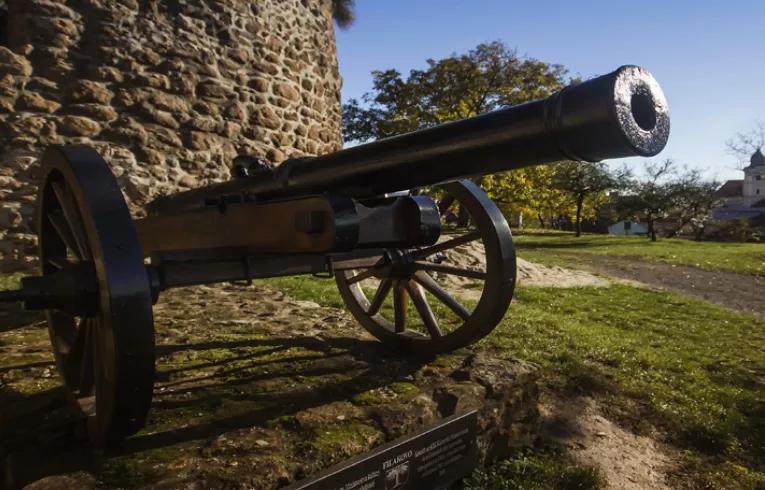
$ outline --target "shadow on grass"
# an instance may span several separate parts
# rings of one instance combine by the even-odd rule
[[[603,243],[603,242],[580,237],[574,242],[554,242],[545,240],[541,241],[531,240],[526,240],[520,241],[515,245],[519,250],[528,249],[580,249],[589,248],[589,249],[606,247],[611,248],[617,247],[621,245],[625,245],[634,246],[634,244],[625,244],[617,242],[611,243]]]
[[[227,431],[261,424],[279,417],[288,416],[310,408],[334,402],[347,400],[360,393],[386,385],[392,381],[416,372],[420,365],[395,357],[378,342],[347,338],[318,339],[314,337],[297,337],[254,341],[250,340],[227,343],[218,342],[188,346],[174,346],[169,349],[231,348],[248,346],[269,347],[248,357],[239,355],[236,359],[246,358],[244,364],[220,370],[213,374],[163,384],[161,388],[172,387],[170,392],[163,390],[162,396],[184,395],[183,399],[159,399],[153,406],[156,418],[162,418],[162,412],[185,408],[215,409],[222,407],[224,402],[248,401],[254,408],[233,416],[207,417],[199,423],[176,429],[169,429],[147,434],[140,434],[126,441],[120,453],[127,454],[172,445],[196,439],[213,437]],[[276,353],[298,347],[313,354],[287,355],[276,359],[270,358]],[[214,361],[199,366],[225,365],[229,362]],[[322,380],[313,386],[307,378]]]
[[[175,353],[204,351],[214,349],[232,350],[229,356],[189,367],[159,368],[155,387],[155,399],[146,429],[125,441],[122,446],[103,453],[94,450],[86,441],[82,421],[68,403],[64,387],[26,395],[7,389],[0,393],[3,409],[0,415],[0,454],[6,462],[5,480],[7,488],[15,488],[48,475],[85,470],[97,472],[104,457],[125,456],[202,439],[210,439],[228,431],[258,425],[314,407],[337,401],[345,401],[360,393],[386,385],[416,371],[421,365],[395,357],[378,342],[347,338],[294,337],[290,338],[252,339],[158,346],[158,358]],[[255,352],[243,354],[236,349],[257,348]],[[192,414],[203,413],[202,418],[188,417]],[[237,404],[243,404],[246,410],[236,410]],[[218,369],[213,373],[204,372],[210,368]]]
[[[45,320],[44,316],[41,312],[35,311],[24,311],[19,304],[0,304],[0,333],[22,328]]]

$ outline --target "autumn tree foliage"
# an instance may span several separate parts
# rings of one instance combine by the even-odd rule
[[[577,237],[581,235],[581,226],[585,204],[589,203],[591,208],[596,208],[595,203],[605,200],[607,191],[616,191],[626,187],[630,174],[626,169],[612,169],[601,162],[563,162],[555,166],[552,183],[553,187],[567,194],[575,204],[575,232]]]
[[[505,44],[500,41],[482,44],[464,54],[455,54],[439,60],[428,59],[424,68],[411,70],[406,77],[394,69],[373,71],[373,89],[360,99],[350,99],[343,107],[343,127],[346,142],[360,143],[418,130],[543,98],[571,83],[577,83],[562,66],[520,56]],[[656,221],[672,216],[681,227],[691,227],[695,233],[701,231],[712,207],[717,183],[704,181],[698,172],[680,172],[675,162],[647,163],[641,179],[632,178],[626,169],[598,162],[559,162],[553,165],[539,166],[485,176],[476,180],[502,210],[538,218],[541,227],[551,226],[561,216],[570,217],[578,237],[581,233],[583,220],[593,218],[606,209],[611,210],[614,217],[636,217],[647,223],[652,239],[656,238]],[[738,143],[751,146],[760,132],[756,131],[738,138]]]
[[[417,130],[546,97],[573,81],[563,66],[520,56],[505,44],[498,41],[482,44],[464,54],[455,54],[440,60],[428,59],[425,68],[412,70],[406,77],[394,69],[373,71],[373,89],[359,100],[351,99],[344,106],[342,114],[345,142],[365,142]],[[490,176],[482,178],[481,185],[503,208],[536,216],[544,223],[545,217],[559,214],[571,205],[565,194],[550,186],[553,169],[549,167],[534,167]]]

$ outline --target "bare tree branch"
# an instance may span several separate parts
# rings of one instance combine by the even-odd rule
[[[739,161],[739,170],[747,166],[750,158],[758,149],[765,148],[765,121],[758,121],[749,132],[742,133],[738,133],[726,142],[727,151]]]

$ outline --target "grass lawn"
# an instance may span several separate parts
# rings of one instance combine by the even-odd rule
[[[477,348],[493,350],[498,356],[517,357],[536,362],[543,368],[544,390],[549,394],[585,394],[600,400],[611,418],[637,433],[658,432],[683,455],[673,478],[676,485],[694,488],[765,488],[765,321],[672,293],[646,290],[622,285],[605,288],[576,288],[572,289],[520,288],[508,314],[494,333],[479,343]],[[476,477],[478,487],[490,488],[595,488],[597,480],[584,469],[569,465],[564,456],[545,452],[520,456]],[[337,307],[342,304],[332,281],[319,281],[301,278],[287,278],[269,281],[295,297]],[[555,471],[541,471],[553,467]]]
[[[616,285],[606,288],[519,288],[509,312],[495,331],[473,348],[491,351],[496,357],[515,357],[535,362],[542,367],[542,396],[588,395],[598,400],[610,419],[639,434],[660,434],[660,439],[677,449],[678,464],[671,476],[673,487],[688,488],[765,489],[765,321],[672,293]],[[596,470],[573,463],[563,449],[548,445],[519,455],[474,475],[466,488],[496,489],[599,488],[603,483]],[[314,301],[324,306],[344,308],[333,281],[306,277],[292,277],[261,281],[257,284],[278,288],[297,299]]]
[[[586,234],[577,238],[573,233],[561,232],[523,232],[515,234],[515,241],[520,255],[529,260],[535,260],[551,265],[570,265],[571,261],[564,257],[556,260],[554,253],[561,252],[567,254],[589,254],[630,257],[651,261],[659,261],[679,265],[692,266],[707,270],[717,270],[759,275],[765,275],[765,244],[757,243],[734,243],[700,242],[678,239],[659,238],[658,242],[653,242],[643,237],[622,237],[598,234]]]

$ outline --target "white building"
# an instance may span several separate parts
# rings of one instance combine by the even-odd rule
[[[716,220],[750,219],[765,214],[765,157],[760,148],[751,156],[750,165],[744,168],[744,180],[730,180],[726,182],[718,189],[717,194],[721,201],[721,205],[713,211],[712,216]]]
[[[608,233],[612,235],[646,235],[648,232],[648,227],[630,220],[623,220],[608,226]]]

